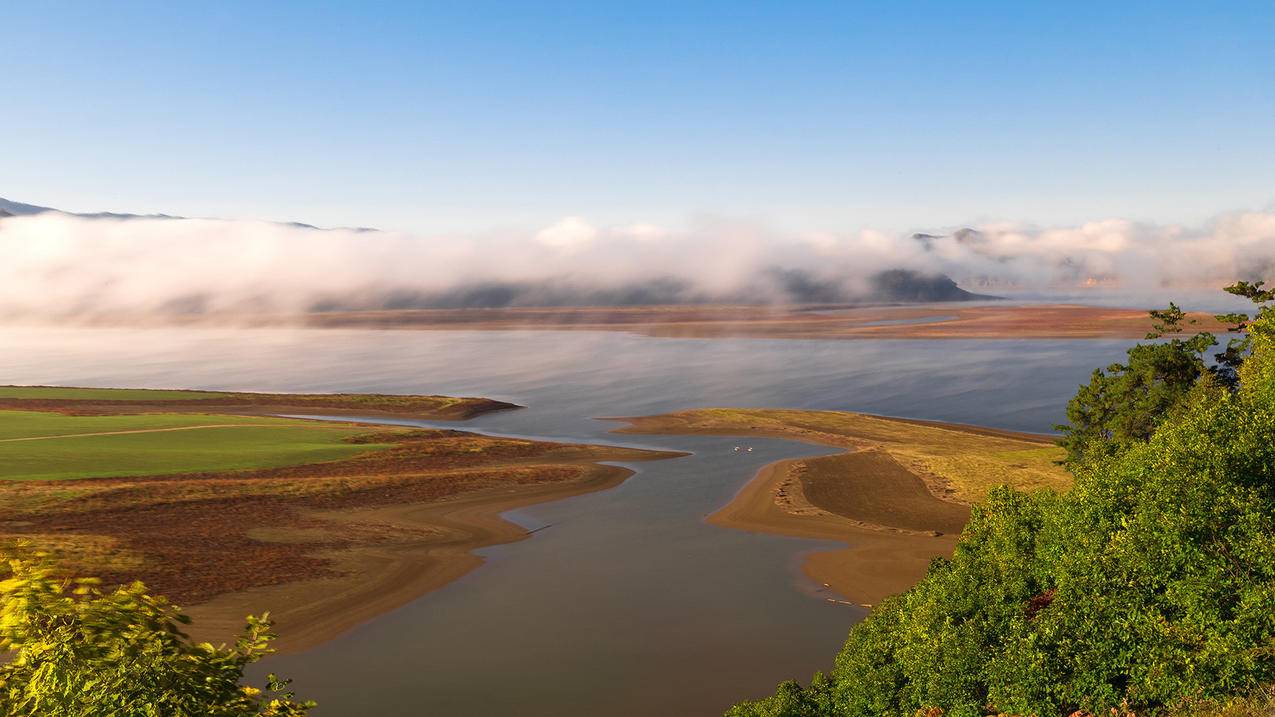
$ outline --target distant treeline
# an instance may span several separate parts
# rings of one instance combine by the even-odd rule
[[[1227,315],[1238,331],[1218,353],[1209,356],[1218,340],[1206,333],[1181,338],[1184,316],[1176,307],[1152,313],[1158,324],[1154,342],[1131,348],[1127,362],[1097,371],[1069,405],[1064,435],[1076,486],[1067,493],[1024,493],[1002,486],[976,507],[951,560],[937,559],[919,585],[876,606],[865,621],[852,629],[831,673],[816,675],[807,687],[787,681],[770,697],[731,708],[730,717],[919,716],[973,717],[985,715],[1275,715],[1275,435],[1275,292],[1242,282],[1227,289],[1257,303],[1257,316]]]

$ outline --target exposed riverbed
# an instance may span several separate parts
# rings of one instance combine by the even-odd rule
[[[638,474],[617,488],[518,511],[509,517],[537,532],[533,539],[484,550],[487,564],[457,581],[307,652],[272,658],[263,667],[293,678],[299,693],[323,704],[318,714],[579,715],[714,714],[736,699],[768,693],[777,681],[826,668],[861,610],[830,602],[797,569],[798,555],[826,544],[732,531],[703,523],[767,462],[822,452],[809,445],[749,438],[753,453],[732,451],[743,439],[690,436],[620,436],[593,416],[652,414],[703,406],[751,406],[844,409],[1040,432],[1061,420],[1064,403],[1092,369],[1120,358],[1128,341],[1059,340],[827,341],[657,339],[616,333],[228,330],[0,329],[0,383],[196,388],[270,391],[424,393],[485,396],[529,406],[525,410],[487,415],[456,427],[563,440],[616,443],[691,451],[690,457],[631,466]]]

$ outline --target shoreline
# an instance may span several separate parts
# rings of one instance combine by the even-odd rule
[[[222,594],[183,610],[194,619],[189,632],[199,639],[220,642],[230,640],[243,628],[244,616],[269,611],[279,638],[272,643],[276,654],[290,654],[313,648],[447,585],[483,565],[487,559],[473,552],[481,548],[529,539],[533,533],[501,516],[509,511],[616,487],[636,473],[632,469],[595,463],[581,463],[591,466],[584,479],[567,484],[538,485],[532,488],[494,489],[442,501],[312,512],[311,516],[329,523],[366,527],[390,526],[397,531],[421,531],[428,534],[382,544],[344,548],[325,554],[344,575],[304,580]]]
[[[906,590],[921,578],[933,557],[950,555],[956,544],[957,535],[932,536],[865,524],[856,524],[822,511],[797,515],[782,509],[774,499],[774,494],[788,479],[791,469],[808,459],[798,458],[778,461],[762,467],[727,504],[710,514],[704,521],[715,526],[773,535],[842,542],[846,547],[808,551],[801,556],[801,570],[809,579],[834,591],[860,607],[870,608],[886,597]]]
[[[199,641],[234,643],[249,615],[272,614],[280,652],[295,652],[328,641],[358,625],[458,579],[485,562],[475,549],[525,539],[532,533],[500,516],[511,510],[618,486],[637,470],[613,464],[682,457],[683,452],[486,435],[452,428],[429,428],[377,423],[378,417],[410,415],[435,420],[519,407],[492,399],[380,394],[258,394],[11,386],[0,392],[0,413],[29,422],[20,411],[39,413],[43,422],[0,442],[21,466],[51,461],[38,451],[65,453],[68,449],[41,445],[50,439],[85,442],[103,458],[86,469],[107,475],[73,475],[64,479],[7,480],[0,484],[0,539],[24,541],[54,554],[68,574],[95,576],[110,586],[140,580],[193,618],[188,632]],[[292,461],[223,466],[215,463],[145,464],[111,476],[110,457],[155,449],[162,455],[188,450],[203,456],[188,436],[278,428],[306,434],[298,440],[311,451]],[[329,420],[278,418],[280,409],[336,414]],[[111,453],[116,441],[158,441]],[[241,421],[244,415],[269,415],[274,423]],[[349,447],[338,454],[314,454],[331,446]],[[274,447],[282,440],[272,433],[260,439]]]
[[[321,412],[327,414],[352,417],[391,417],[463,422],[489,413],[523,409],[521,405],[482,397],[457,397],[430,395],[329,393],[325,394],[237,392],[172,389],[96,388],[45,385],[32,386],[0,385],[0,410],[42,411],[77,416],[98,416],[146,413],[184,413],[255,416],[275,416]],[[75,397],[77,392],[134,394],[127,398],[96,397],[90,398]],[[8,395],[16,392],[33,394],[28,396]],[[191,398],[173,396],[190,393]],[[164,397],[154,398],[147,394],[159,394]]]
[[[876,426],[915,427],[916,431],[967,443],[1022,445],[1045,449],[1053,445],[1052,436],[957,424],[843,412],[778,409],[699,409],[660,416],[611,418],[627,423],[614,432],[630,434],[689,435],[777,438],[842,449],[830,455],[780,460],[760,468],[727,503],[704,518],[708,524],[750,532],[840,542],[845,547],[804,552],[800,557],[802,572],[815,583],[829,588],[866,609],[912,586],[924,576],[933,557],[950,557],[968,516],[969,505],[980,497],[970,485],[955,485],[948,477],[927,469],[922,461],[910,461],[884,438]],[[838,433],[797,423],[796,416],[823,419],[838,417],[863,424]],[[777,416],[790,422],[765,425],[763,419]],[[810,490],[817,490],[818,500],[810,499]]]

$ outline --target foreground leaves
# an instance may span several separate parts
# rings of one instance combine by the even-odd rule
[[[0,648],[7,652],[8,662],[0,666],[0,714],[51,717],[82,717],[109,715],[152,717],[212,716],[217,717],[289,717],[305,714],[313,703],[295,701],[284,683],[271,676],[263,689],[240,686],[244,668],[269,652],[272,635],[268,616],[248,617],[246,629],[233,647],[194,644],[178,627],[190,621],[163,598],[150,595],[141,583],[102,592],[95,579],[66,580],[57,578],[47,555],[22,551],[8,560],[9,577],[0,583]]]

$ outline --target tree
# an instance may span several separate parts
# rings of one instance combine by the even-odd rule
[[[1206,376],[1232,391],[1238,390],[1240,367],[1253,348],[1248,328],[1258,318],[1275,316],[1275,290],[1264,289],[1264,282],[1239,281],[1225,288],[1226,292],[1249,299],[1258,307],[1255,315],[1239,312],[1217,315],[1215,319],[1228,325],[1231,336],[1223,350],[1214,354],[1212,365],[1205,358],[1206,352],[1218,343],[1217,338],[1209,332],[1199,332],[1186,338],[1180,337],[1187,325],[1195,324],[1176,304],[1171,303],[1167,309],[1150,311],[1154,329],[1145,336],[1148,340],[1170,339],[1150,344],[1137,344],[1128,351],[1128,361],[1094,371],[1088,384],[1083,385],[1067,407],[1068,423],[1055,427],[1065,435],[1061,443],[1068,451],[1068,461],[1074,463],[1088,450],[1119,451],[1132,443],[1146,441],[1160,422],[1180,406],[1196,383]]]
[[[1247,331],[1249,324],[1254,318],[1246,313],[1236,312],[1215,316],[1217,320],[1230,325],[1230,331],[1234,334],[1223,351],[1215,354],[1217,375],[1227,386],[1234,387],[1238,384],[1238,370],[1251,349],[1251,342]],[[1275,302],[1275,290],[1263,289],[1264,282],[1254,282],[1241,281],[1224,288],[1226,292],[1249,299],[1258,307],[1256,318],[1271,315],[1275,310],[1275,306],[1269,305]]]
[[[1176,304],[1170,303],[1168,309],[1150,311],[1154,329],[1146,335],[1146,339],[1161,339],[1169,335],[1169,340],[1136,345],[1128,350],[1126,364],[1116,363],[1094,371],[1088,384],[1082,386],[1067,407],[1068,423],[1056,427],[1065,435],[1061,442],[1068,452],[1068,461],[1075,462],[1090,450],[1116,451],[1136,441],[1146,441],[1162,419],[1180,405],[1187,394],[1201,377],[1210,374],[1210,368],[1204,357],[1207,350],[1217,344],[1216,336],[1207,332],[1199,332],[1187,338],[1180,338],[1184,325],[1195,324]]]
[[[247,618],[246,628],[233,647],[194,644],[179,628],[190,620],[162,597],[150,595],[140,582],[103,592],[93,578],[70,580],[57,578],[49,556],[21,547],[8,560],[9,578],[0,582],[0,649],[7,651],[7,662],[0,666],[0,713],[13,716],[76,717],[111,715],[149,717],[294,717],[306,714],[314,703],[296,701],[284,683],[271,674],[264,689],[240,685],[245,667],[270,652],[271,631],[268,615]]]
[[[863,622],[853,627],[831,673],[805,688],[786,682],[774,696],[734,707],[730,717],[878,717],[1018,715],[1091,714],[1185,715],[1227,704],[1244,709],[1275,684],[1275,394],[1275,312],[1259,284],[1243,289],[1263,300],[1257,316],[1245,323],[1247,338],[1232,387],[1205,371],[1164,416],[1148,416],[1146,439],[1134,440],[1099,431],[1072,464],[1076,485],[1068,493],[1024,493],[1001,487],[975,508],[951,559],[937,559],[916,587],[881,602]],[[1166,328],[1181,318],[1172,307],[1156,318]]]

